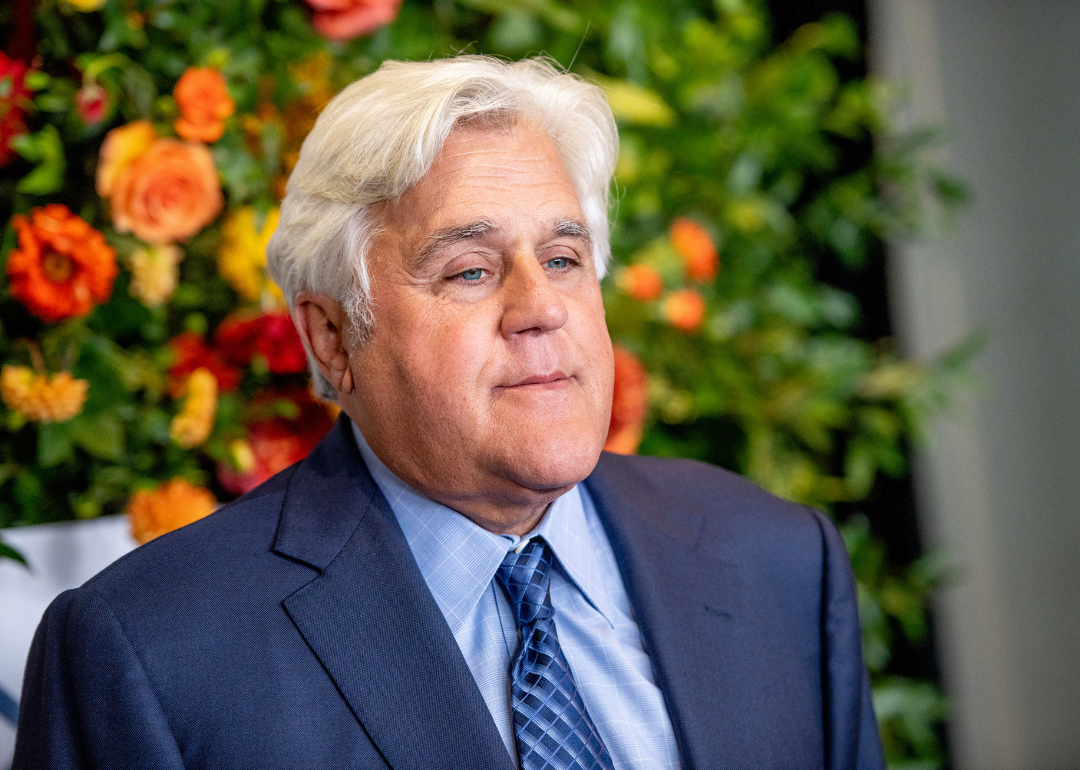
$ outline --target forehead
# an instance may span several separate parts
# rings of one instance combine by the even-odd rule
[[[538,225],[583,218],[575,188],[556,147],[546,133],[532,123],[522,122],[510,127],[469,126],[452,132],[428,173],[412,188],[388,206],[388,213],[402,232],[422,237],[438,228],[483,219],[500,227],[531,222]]]

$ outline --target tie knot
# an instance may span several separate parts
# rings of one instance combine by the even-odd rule
[[[539,619],[551,617],[555,614],[548,595],[549,577],[549,570],[552,560],[551,550],[542,538],[536,537],[522,547],[515,548],[507,553],[498,571],[496,576],[507,592],[516,614],[519,628]]]

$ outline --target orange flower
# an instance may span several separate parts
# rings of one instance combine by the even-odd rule
[[[617,281],[620,287],[628,294],[635,299],[643,302],[657,299],[663,294],[663,280],[659,273],[652,267],[642,264],[636,264],[628,267],[620,272]]]
[[[671,224],[670,235],[675,249],[682,259],[690,279],[698,281],[708,281],[716,277],[720,265],[715,245],[707,230],[695,221],[685,218],[678,218]]]
[[[96,181],[97,193],[105,199],[111,196],[117,177],[120,171],[146,152],[157,141],[157,134],[152,124],[147,120],[133,122],[108,132],[100,150]]]
[[[216,506],[216,500],[207,489],[193,485],[184,479],[177,477],[151,490],[138,490],[132,496],[126,508],[131,524],[133,537],[141,544],[200,519],[212,513]]]
[[[186,397],[182,409],[172,420],[170,426],[170,436],[181,448],[190,449],[203,443],[209,436],[213,428],[216,414],[218,390],[218,382],[213,373],[205,368],[199,368],[190,374],[185,385]]]
[[[227,91],[225,79],[218,70],[211,68],[188,67],[174,87],[173,95],[180,112],[180,118],[174,122],[174,128],[179,136],[189,141],[214,142],[221,138],[225,129],[224,120],[235,112],[235,103]]]
[[[663,303],[662,310],[664,316],[672,326],[686,333],[692,333],[698,330],[704,321],[706,310],[706,302],[700,293],[692,289],[685,289],[670,293]]]
[[[0,373],[0,396],[4,403],[27,419],[40,422],[63,422],[71,419],[80,413],[85,402],[89,385],[86,380],[76,379],[68,372],[61,372],[51,376],[36,373],[28,367],[4,365]]]
[[[29,219],[21,215],[13,217],[12,222],[18,234],[18,246],[10,252],[7,268],[12,294],[32,312],[48,322],[55,322],[74,316],[84,316],[97,304],[107,300],[118,272],[114,249],[107,245],[102,234],[60,203],[31,210]]]
[[[172,139],[158,139],[147,151],[118,172],[111,193],[112,214],[116,229],[121,232],[132,232],[141,239],[150,243],[162,243],[189,238],[212,221],[222,209],[224,200],[210,151],[205,146],[188,144]]]
[[[397,16],[402,0],[308,0],[308,4],[315,10],[313,26],[317,32],[325,37],[336,40],[346,40],[370,33],[379,27],[392,22]]]
[[[609,431],[604,447],[606,451],[622,454],[634,454],[641,441],[644,423],[648,408],[647,394],[648,390],[648,378],[645,368],[635,356],[623,347],[615,345],[613,349],[614,355],[614,382],[613,399]]]

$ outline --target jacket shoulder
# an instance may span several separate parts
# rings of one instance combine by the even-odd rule
[[[819,533],[821,515],[812,509],[776,496],[736,473],[701,461],[679,458],[616,455],[604,452],[593,474],[601,486],[620,489],[622,496],[643,506],[661,510],[665,518],[691,517],[700,522],[704,533],[716,526],[754,531],[765,535],[781,530]]]
[[[186,596],[197,596],[227,583],[233,585],[233,590],[260,579],[265,567],[282,560],[271,552],[283,503],[290,479],[296,469],[293,465],[238,499],[224,505],[206,517],[141,545],[100,572],[75,592],[98,595],[121,615],[137,595],[140,605],[150,601],[158,602],[161,609],[173,605]]]

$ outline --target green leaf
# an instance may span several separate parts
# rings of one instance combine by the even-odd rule
[[[75,443],[92,455],[107,460],[118,460],[123,454],[125,446],[125,436],[123,423],[115,413],[102,412],[92,416],[81,415],[73,421],[72,437]]]
[[[588,77],[604,90],[612,110],[617,119],[633,124],[658,127],[670,127],[676,122],[676,115],[674,111],[657,92],[624,80],[610,78],[590,72]]]
[[[0,541],[0,558],[7,558],[18,562],[29,568],[29,564],[25,558],[21,553],[10,546]]]
[[[16,476],[14,483],[14,495],[15,499],[23,511],[24,518],[32,520],[39,511],[39,505],[42,495],[42,485],[37,475],[31,472],[25,472]]]
[[[35,163],[36,167],[16,185],[16,191],[37,195],[47,195],[58,191],[62,186],[66,163],[63,145],[58,129],[51,124],[46,124],[38,133],[14,137],[10,142],[11,147],[28,161]]]
[[[38,430],[38,464],[43,468],[48,468],[56,466],[71,457],[73,452],[72,427],[70,422],[62,423],[42,423]]]
[[[34,91],[42,90],[50,85],[51,78],[48,74],[37,70],[31,70],[25,75],[24,83],[27,89]]]

